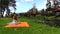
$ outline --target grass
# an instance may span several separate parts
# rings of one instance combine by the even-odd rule
[[[36,20],[38,19],[34,18],[30,18],[22,17],[17,20],[19,21],[23,21],[24,22],[25,21],[29,23],[30,27],[28,28],[22,27],[24,28],[4,28],[4,27],[7,23],[12,21],[12,18],[0,18],[0,34],[60,34],[60,28],[53,27],[47,26],[49,25],[38,23]]]

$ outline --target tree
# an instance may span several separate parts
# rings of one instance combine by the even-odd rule
[[[55,7],[58,6],[58,1],[56,0],[54,0],[54,5]]]
[[[45,12],[43,8],[40,13],[40,14],[44,16],[45,14]]]
[[[51,2],[50,1],[46,4],[47,10],[48,11],[50,11],[51,7]]]
[[[15,10],[16,10],[15,6],[16,8],[16,3],[15,5],[16,1],[14,0],[0,0],[0,15],[2,18],[5,11],[6,10],[7,10],[6,13],[8,17],[10,13],[9,5],[10,7],[11,5],[14,9]]]

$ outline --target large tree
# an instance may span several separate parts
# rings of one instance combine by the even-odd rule
[[[16,4],[16,1],[14,0],[0,0],[0,16],[3,17],[5,9],[6,11],[7,16],[9,16],[10,12],[9,6],[11,6],[15,9],[13,10],[17,9],[15,8]]]

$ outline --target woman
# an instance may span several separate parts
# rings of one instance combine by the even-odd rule
[[[17,14],[15,12],[13,15],[13,21],[8,24],[17,24]]]
[[[15,13],[13,17],[13,20],[16,24],[17,22],[17,14]]]

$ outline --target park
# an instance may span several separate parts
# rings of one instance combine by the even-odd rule
[[[53,0],[36,0],[34,1],[34,0],[22,0],[20,1],[20,0],[0,0],[0,34],[60,34],[60,4],[59,3],[60,3],[60,0],[55,0],[53,1]],[[25,10],[27,10],[26,12],[23,12],[23,10],[25,11]],[[44,5],[46,8],[44,8]],[[45,5],[44,2],[46,3]],[[40,8],[38,6],[40,6]],[[41,9],[41,7],[43,8]],[[29,10],[27,10],[28,8]],[[21,4],[20,4],[21,1]],[[37,1],[39,1],[37,2]],[[42,1],[44,1],[42,2]],[[41,3],[43,3],[41,4]],[[27,7],[29,7],[27,8]],[[26,3],[26,4],[25,3]],[[40,4],[39,3],[40,3]],[[52,3],[53,3],[53,4]],[[18,5],[18,6],[17,5]],[[42,6],[43,6],[43,7]],[[12,8],[11,8],[12,7]],[[38,8],[37,7],[38,7]],[[21,13],[20,13],[21,12]]]

